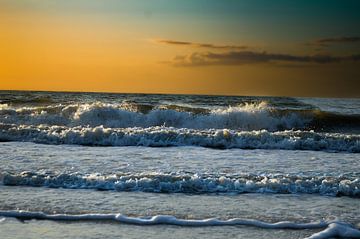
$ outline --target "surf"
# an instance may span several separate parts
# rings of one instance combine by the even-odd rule
[[[86,189],[124,191],[136,191],[158,193],[181,193],[204,194],[218,193],[233,194],[253,193],[274,194],[314,194],[328,196],[341,196],[360,197],[360,178],[356,176],[346,175],[335,176],[317,175],[304,176],[300,175],[278,174],[249,174],[229,175],[195,174],[178,172],[166,173],[146,173],[146,172],[135,174],[123,173],[109,174],[111,175],[92,174],[64,173],[57,174],[51,173],[25,171],[20,173],[2,173],[2,183],[7,186],[19,186],[42,187],[76,189]]]

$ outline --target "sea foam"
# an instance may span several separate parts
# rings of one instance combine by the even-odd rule
[[[322,231],[312,235],[307,239],[322,239],[335,237],[346,238],[360,238],[360,231],[347,223],[339,221],[325,221],[305,223],[299,223],[284,221],[274,223],[270,223],[252,219],[247,219],[235,218],[226,220],[222,220],[217,218],[199,219],[180,219],[170,215],[158,215],[146,218],[138,217],[130,217],[120,214],[83,214],[79,215],[61,214],[47,214],[40,212],[33,212],[23,211],[0,211],[0,216],[5,217],[10,217],[28,220],[32,219],[62,221],[111,221],[119,223],[128,224],[148,226],[161,224],[188,227],[222,226],[251,226],[266,229],[325,229]]]
[[[56,188],[83,189],[111,190],[120,191],[137,191],[157,193],[194,193],[198,194],[219,193],[228,193],[232,194],[249,193],[299,194],[297,193],[310,194],[315,194],[331,196],[343,196],[360,197],[360,178],[355,176],[348,175],[334,176],[307,176],[279,174],[262,174],[258,175],[252,174],[228,175],[196,174],[186,173],[121,173],[108,175],[94,174],[62,173],[58,174],[39,172],[29,172],[25,171],[17,174],[11,173],[3,173],[2,180],[4,185],[15,186],[42,186]]]
[[[215,129],[199,130],[183,128],[161,127],[137,128],[106,128],[102,126],[94,127],[77,127],[55,126],[40,125],[36,126],[5,124],[0,124],[0,141],[27,141],[48,144],[70,144],[94,146],[147,146],[156,147],[179,146],[198,146],[223,149],[233,148],[248,149],[273,149],[298,150],[346,151],[356,153],[360,153],[360,136],[356,134],[328,133],[320,133],[312,131],[290,130],[271,132],[266,130],[248,131],[242,131],[223,129]]]
[[[3,117],[0,122],[7,123],[34,125],[47,124],[47,125],[80,126],[84,126],[88,125],[93,127],[101,125],[113,128],[138,127],[167,126],[181,128],[203,129],[214,128],[220,129],[224,128],[248,130],[265,129],[273,131],[280,129],[303,128],[306,123],[311,119],[311,116],[299,115],[293,112],[289,112],[286,114],[277,114],[274,109],[270,107],[264,102],[257,104],[246,104],[239,106],[220,107],[211,110],[200,108],[193,108],[178,106],[155,106],[150,109],[144,110],[142,106],[125,104],[112,104],[97,102],[90,104],[72,104],[64,105],[60,104],[56,105],[25,107],[14,108],[4,104],[0,108],[0,113]]]

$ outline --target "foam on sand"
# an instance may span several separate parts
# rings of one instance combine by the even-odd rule
[[[23,211],[0,211],[0,217],[9,217],[27,220],[35,219],[42,220],[67,221],[111,221],[124,224],[143,225],[172,225],[188,227],[222,226],[251,226],[266,229],[324,229],[324,230],[307,238],[310,239],[323,239],[335,237],[346,238],[360,238],[360,231],[348,223],[337,221],[325,221],[305,223],[299,223],[284,221],[274,223],[270,223],[257,220],[236,218],[225,220],[215,218],[203,219],[180,219],[170,215],[158,215],[144,218],[142,217],[130,217],[120,214],[83,214],[79,215],[61,214],[47,214],[40,212],[33,212]]]

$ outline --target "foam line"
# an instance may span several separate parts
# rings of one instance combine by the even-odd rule
[[[120,214],[83,214],[79,215],[59,214],[47,214],[40,212],[16,211],[0,211],[0,216],[5,217],[9,217],[27,220],[35,219],[42,220],[67,221],[112,221],[125,224],[140,225],[144,225],[148,226],[153,225],[173,225],[187,227],[227,226],[251,226],[266,229],[324,229],[323,231],[314,234],[306,239],[323,239],[335,237],[346,238],[360,238],[360,231],[348,223],[337,221],[333,221],[325,222],[325,221],[305,223],[297,223],[285,221],[270,223],[257,220],[236,218],[225,220],[215,218],[203,219],[179,219],[170,215],[158,215],[146,218],[134,217],[130,217]]]
[[[5,217],[10,217],[22,219],[29,219],[52,220],[81,221],[114,221],[127,224],[144,225],[157,225],[161,224],[183,226],[196,226],[200,227],[205,226],[231,226],[242,225],[270,229],[312,229],[323,228],[329,225],[326,221],[306,223],[296,223],[285,221],[274,223],[269,223],[251,219],[245,219],[235,218],[227,220],[221,220],[216,218],[200,219],[179,219],[170,215],[158,215],[147,218],[130,217],[120,214],[83,214],[79,215],[59,214],[47,214],[40,212],[33,212],[23,211],[0,211],[0,216]]]
[[[317,239],[338,238],[360,238],[360,230],[354,228],[345,223],[337,222],[335,223],[330,223],[326,229],[320,232],[314,234],[307,238],[305,239]]]

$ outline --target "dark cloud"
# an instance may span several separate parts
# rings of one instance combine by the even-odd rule
[[[162,39],[155,41],[158,43],[170,45],[187,46],[197,48],[219,49],[226,50],[235,50],[233,49],[242,50],[250,48],[248,46],[236,45],[219,45],[203,43],[190,42],[184,41],[179,41],[163,39]]]
[[[277,54],[264,52],[244,51],[230,51],[223,53],[218,53],[210,52],[202,53],[196,52],[189,55],[183,56],[176,56],[171,63],[176,66],[196,66],[219,65],[241,65],[245,64],[268,63],[274,63],[278,62],[287,63],[307,63],[318,64],[337,63],[346,61],[355,62],[360,61],[360,55],[354,55],[342,57],[343,56],[320,55],[302,56],[298,55],[284,54]]]
[[[336,37],[332,38],[327,38],[319,39],[315,41],[308,44],[309,45],[325,47],[327,47],[334,44],[349,43],[360,43],[360,37]]]

